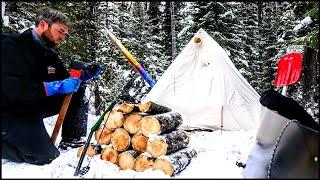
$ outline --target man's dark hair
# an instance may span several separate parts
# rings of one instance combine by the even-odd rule
[[[71,24],[68,19],[68,18],[65,14],[58,10],[53,9],[48,7],[44,7],[37,16],[35,22],[36,26],[38,26],[39,22],[42,20],[44,20],[50,25],[54,23],[60,23],[68,25],[66,26],[71,26]]]

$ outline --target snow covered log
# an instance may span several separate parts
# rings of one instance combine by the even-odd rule
[[[127,114],[131,112],[137,112],[139,111],[139,107],[136,105],[132,103],[128,102],[124,102],[120,104],[118,108],[117,106],[117,111],[124,113],[122,114]]]
[[[131,139],[132,148],[139,153],[141,153],[145,152],[147,147],[148,137],[143,135],[142,133],[137,133],[133,135]]]
[[[143,153],[142,153],[137,157],[135,162],[134,169],[135,171],[142,172],[149,168],[152,168],[153,167],[154,159],[149,153],[145,152]]]
[[[142,118],[142,117],[143,116],[138,113],[129,113],[131,114],[125,115],[125,116],[123,124],[123,127],[131,134],[136,134],[141,128],[141,124],[140,122]]]
[[[173,176],[177,174],[186,168],[189,164],[193,157],[195,157],[197,153],[194,149],[190,148],[185,148],[176,152],[163,156],[162,156],[155,160],[153,167],[154,170],[161,170],[166,174],[170,176]]]
[[[110,139],[113,148],[117,151],[121,151],[119,152],[126,150],[130,147],[130,144],[131,138],[128,132],[123,128],[117,128],[111,135],[111,141]]]
[[[189,137],[186,132],[181,130],[176,130],[178,131],[173,131],[169,133],[158,136],[154,135],[150,135],[148,140],[147,147],[147,152],[151,154],[153,158],[157,158],[161,156],[162,155],[168,154],[179,150],[186,147],[189,143]]]
[[[103,148],[101,154],[100,158],[103,160],[109,161],[110,162],[114,164],[117,164],[118,156],[118,152],[115,150],[110,146]]]
[[[106,145],[110,143],[111,136],[111,132],[112,134],[113,130],[111,130],[106,127],[102,127],[104,126],[100,127],[96,132],[95,130],[95,139],[98,143],[102,145],[102,144],[106,144]],[[103,131],[101,130],[103,129]],[[102,134],[101,132],[102,131]]]
[[[124,117],[123,113],[115,110],[111,110],[113,111],[107,113],[104,118],[106,124],[107,125],[105,126],[111,130],[116,130],[114,129],[119,128],[123,125]]]
[[[161,134],[175,130],[182,124],[183,120],[181,115],[177,112],[172,111],[170,112],[159,114],[146,116],[141,119],[141,132],[146,136],[150,135],[148,134],[153,134],[157,135]]]
[[[135,162],[136,159],[135,159],[138,155],[138,153],[136,151],[132,150],[128,150],[123,152],[118,155],[118,164],[121,170],[131,169],[133,170]]]
[[[146,102],[144,102],[139,104],[138,106],[140,111],[146,113],[151,114],[149,115],[156,114],[160,114],[170,112],[171,110],[170,108],[160,105],[150,101]]]

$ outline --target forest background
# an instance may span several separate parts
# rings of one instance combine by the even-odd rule
[[[260,95],[266,90],[273,88],[280,91],[272,86],[277,70],[277,61],[285,54],[288,47],[292,45],[306,45],[316,50],[319,58],[319,3],[315,1],[270,1],[266,2],[258,1],[249,2],[235,1],[135,1],[78,1],[41,1],[33,2],[14,1],[6,2],[4,15],[8,18],[3,22],[2,31],[22,31],[34,26],[35,16],[42,7],[47,6],[58,9],[66,13],[73,23],[73,27],[67,40],[56,48],[67,67],[71,60],[79,60],[87,62],[97,61],[103,65],[104,71],[100,78],[87,84],[91,94],[90,98],[97,116],[106,105],[115,99],[134,102],[139,102],[151,90],[149,86],[134,69],[108,37],[104,30],[109,29],[125,46],[156,82],[172,62],[199,29],[202,28],[212,36],[226,51],[237,68]],[[306,65],[303,61],[305,67],[315,67],[310,69],[303,69],[303,73],[309,72],[309,78],[300,80],[295,86],[290,86],[288,90],[288,96],[296,100],[319,122],[319,80],[318,59],[312,64]]]

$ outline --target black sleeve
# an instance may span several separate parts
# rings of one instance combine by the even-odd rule
[[[43,82],[38,82],[30,79],[30,66],[28,61],[24,58],[23,53],[19,52],[18,47],[17,49],[16,43],[9,39],[4,39],[1,43],[1,89],[2,93],[10,105],[32,105],[37,103],[46,97]]]

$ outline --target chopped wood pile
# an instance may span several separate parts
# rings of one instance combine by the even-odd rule
[[[101,147],[100,150],[92,145],[90,145],[85,155],[92,157],[99,154],[101,159],[118,165],[121,170],[131,169],[140,172],[142,172],[149,168],[158,169],[171,176],[173,176],[182,171],[188,166],[192,158],[196,156],[196,151],[188,146],[189,142],[189,138],[186,132],[178,129],[182,122],[182,118],[180,114],[166,107],[157,104],[153,102],[149,102],[137,104],[127,102],[123,102],[105,115],[103,122],[95,133],[95,139]],[[79,158],[84,147],[79,147],[77,154]]]

